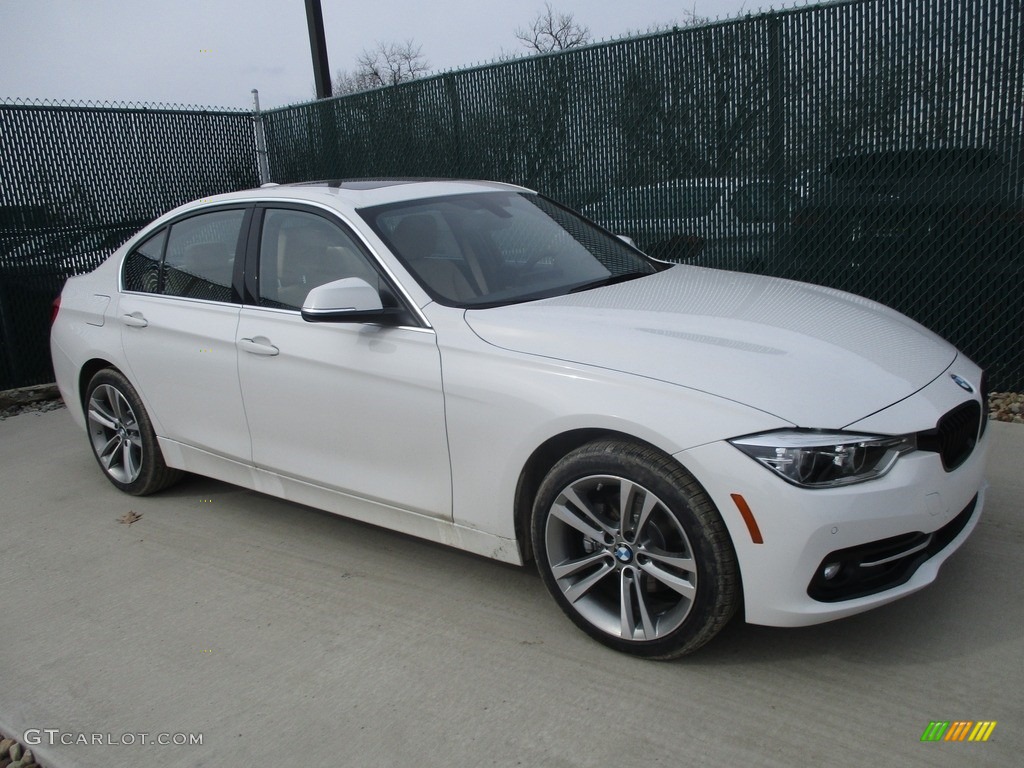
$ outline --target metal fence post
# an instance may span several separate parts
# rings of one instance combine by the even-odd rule
[[[769,176],[773,180],[771,208],[775,225],[771,253],[773,262],[785,256],[786,229],[784,225],[789,217],[786,194],[790,179],[786,148],[785,117],[783,17],[778,12],[769,14],[768,23],[768,141],[770,161]],[[774,263],[770,266],[776,269],[781,265]]]
[[[270,182],[270,176],[268,154],[264,127],[259,102],[258,89],[252,89],[253,101],[253,121],[255,133],[256,149],[259,168],[259,181],[260,185]]]

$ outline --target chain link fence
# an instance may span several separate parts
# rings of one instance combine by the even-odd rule
[[[136,230],[154,217],[187,200],[257,184],[254,132],[250,113],[139,106],[100,106],[0,103],[0,295],[0,389],[52,381],[48,335],[51,304],[67,277],[93,269]]]
[[[256,117],[266,135],[271,179],[280,182],[349,177],[412,176],[484,178],[521,183],[575,207],[659,257],[694,264],[808,280],[862,294],[897,308],[954,342],[989,370],[993,388],[1024,390],[1024,75],[1024,8],[1019,0],[857,0],[753,16],[443,74],[379,90],[264,112]],[[30,109],[0,105],[0,151],[15,155],[18,232],[50,227],[58,210],[83,234],[93,225],[115,240],[126,226],[193,197],[255,184],[255,153],[249,114],[178,112],[129,116],[113,110],[92,142],[73,139],[67,109],[36,108],[46,114],[33,124],[24,115],[15,129],[35,136],[10,145],[12,114]],[[38,260],[58,279],[69,255],[103,252],[110,243],[60,245]],[[9,247],[5,236],[0,258],[0,303],[4,296]],[[149,161],[127,165],[133,142],[144,142]],[[53,179],[80,179],[82,194]],[[18,259],[32,258],[40,247],[24,246]],[[19,321],[9,298],[11,328]]]

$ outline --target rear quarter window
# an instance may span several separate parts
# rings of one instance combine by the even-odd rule
[[[122,282],[124,290],[227,302],[232,301],[232,280],[242,225],[245,215],[244,208],[200,214],[178,221],[152,235],[128,254],[123,265]]]
[[[165,228],[150,237],[132,251],[125,260],[123,267],[123,284],[125,290],[150,293],[159,293],[159,274],[167,232]]]

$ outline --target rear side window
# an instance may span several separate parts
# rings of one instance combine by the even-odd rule
[[[123,282],[125,290],[226,302],[232,301],[232,277],[241,228],[245,213],[244,209],[210,212],[179,221],[150,237],[128,255],[123,265]]]
[[[149,238],[144,243],[133,250],[125,260],[123,268],[123,281],[125,290],[152,293],[159,293],[159,274],[167,232],[166,228]]]
[[[231,287],[234,262],[244,213],[243,209],[202,214],[173,224],[168,239],[164,263],[161,292],[169,295],[229,302],[232,297]]]

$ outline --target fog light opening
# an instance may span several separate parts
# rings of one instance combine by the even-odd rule
[[[841,563],[835,562],[837,563],[829,563],[824,566],[821,573],[823,580],[830,581],[838,575],[842,567]]]

